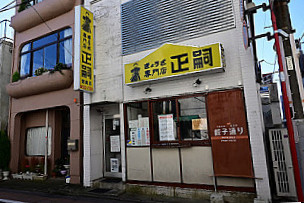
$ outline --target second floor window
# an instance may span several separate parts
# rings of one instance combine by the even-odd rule
[[[59,63],[65,64],[69,67],[73,66],[72,65],[72,33],[73,33],[71,28],[65,29],[30,42],[24,45],[21,50],[20,57],[20,74],[22,78],[27,77],[34,76],[35,71],[39,68],[44,68],[49,70],[53,69],[56,64]]]

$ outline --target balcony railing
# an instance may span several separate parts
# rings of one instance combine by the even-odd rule
[[[13,41],[13,32],[14,32],[12,28],[10,26],[9,28],[10,21],[6,19],[1,21],[0,22],[0,41],[5,40],[9,41]]]

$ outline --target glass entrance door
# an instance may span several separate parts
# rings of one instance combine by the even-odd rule
[[[105,130],[104,135],[104,151],[105,149],[104,158],[104,167],[105,177],[114,177],[121,178],[121,155],[120,134],[120,119],[118,118],[112,118],[106,117],[104,121]]]

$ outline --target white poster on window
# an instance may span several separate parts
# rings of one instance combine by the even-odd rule
[[[139,125],[140,129],[142,127],[149,127],[149,117],[140,117],[142,118],[138,118]]]
[[[169,114],[165,115],[158,115],[159,129],[159,137],[160,141],[170,141],[175,140],[174,133],[174,127],[173,114]]]
[[[130,128],[134,129],[132,128],[138,128],[138,120],[130,120],[129,123],[129,128],[132,129]]]
[[[113,135],[115,136],[110,136],[110,143],[111,149],[110,147],[111,152],[120,152],[120,136],[118,135]]]
[[[110,158],[110,162],[111,172],[119,172],[119,159],[115,158]]]

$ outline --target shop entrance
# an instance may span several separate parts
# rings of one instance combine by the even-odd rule
[[[107,177],[111,177],[120,178],[122,177],[121,168],[121,155],[120,134],[120,120],[119,115],[115,116],[116,115],[112,116],[105,116],[104,121],[104,135],[103,139],[104,147],[104,176]]]

